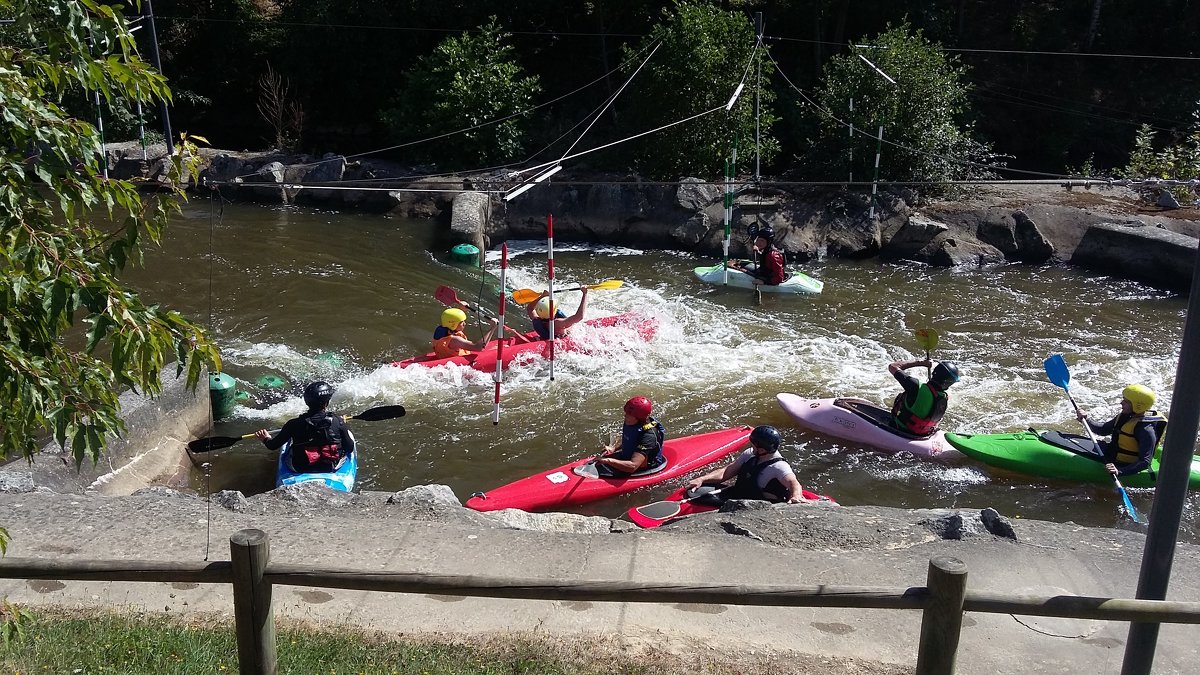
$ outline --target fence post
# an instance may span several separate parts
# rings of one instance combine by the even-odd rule
[[[945,556],[930,559],[927,575],[927,585],[931,598],[930,605],[923,611],[918,657],[915,671],[916,675],[952,675],[955,670],[956,653],[960,637],[967,573],[966,565],[961,560]]]
[[[267,533],[257,529],[243,529],[233,534],[230,539],[233,587],[234,609],[240,675],[274,675],[277,671],[277,662],[275,628],[272,610],[272,584],[263,581],[263,573],[269,559],[269,543]]]

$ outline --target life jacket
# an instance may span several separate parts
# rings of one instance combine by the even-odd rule
[[[307,425],[309,439],[302,442],[293,441],[291,452],[294,459],[299,452],[307,461],[308,470],[323,471],[333,471],[344,456],[342,450],[342,436],[340,430],[334,430],[335,416],[328,413],[321,415],[314,415],[303,418]],[[293,462],[293,468],[300,469],[297,462]]]
[[[458,337],[468,341],[466,334],[462,330],[452,331],[440,326],[435,331],[432,343],[432,348],[435,354],[440,358],[447,358],[467,355],[471,353],[469,350],[452,348],[449,344],[452,339]]]
[[[778,480],[773,478],[765,487],[759,487],[758,480],[760,475],[766,468],[775,463],[785,461],[781,456],[764,461],[758,461],[757,457],[752,457],[739,468],[735,483],[731,488],[723,492],[723,497],[727,499],[752,499],[776,502],[786,501],[790,495],[789,489]]]
[[[662,449],[665,438],[665,427],[653,417],[649,417],[645,423],[622,426],[621,450],[612,456],[616,459],[627,461],[632,459],[633,454],[640,452],[646,454],[646,450],[640,449],[637,445],[643,432],[653,429],[656,437],[656,447],[646,457],[646,463],[644,468],[654,468],[666,460],[662,453]]]
[[[892,408],[892,415],[900,427],[918,436],[925,436],[934,432],[945,413],[948,401],[948,397],[945,391],[938,391],[923,382],[919,387],[913,405],[909,405],[907,399],[907,391],[903,391],[895,398]]]
[[[761,277],[766,284],[773,285],[779,285],[786,279],[787,275],[785,269],[784,257],[780,250],[772,246],[763,256],[761,266]]]
[[[1155,444],[1161,441],[1167,424],[1166,419],[1152,409],[1141,415],[1133,414],[1120,414],[1116,419],[1110,447],[1115,449],[1114,462],[1119,465],[1128,465],[1137,462],[1140,458],[1140,451],[1135,434],[1138,428],[1144,424],[1152,425],[1155,436]]]
[[[532,320],[532,325],[541,340],[548,340],[550,337],[550,320],[546,319],[542,319],[535,316]],[[567,317],[561,310],[556,310],[555,319],[560,319]],[[561,335],[556,332],[556,338]]]

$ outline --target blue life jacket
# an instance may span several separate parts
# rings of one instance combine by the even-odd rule
[[[548,319],[542,319],[535,316],[532,320],[533,327],[541,340],[548,340],[550,337],[550,328]],[[567,317],[561,310],[556,310],[555,319],[560,319]]]

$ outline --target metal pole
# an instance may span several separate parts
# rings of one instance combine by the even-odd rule
[[[144,0],[144,15],[148,20],[151,54],[151,59],[156,69],[162,75],[162,70],[159,52],[157,36],[152,6],[152,0]],[[163,126],[166,146],[168,154],[174,154],[173,136],[166,99],[160,99],[159,103]]]
[[[761,58],[756,58],[755,114],[755,179],[756,185],[760,180],[760,158],[761,154],[760,137],[760,128],[759,124],[760,112],[761,68]],[[755,16],[756,46],[762,46],[763,25],[763,16],[761,12],[757,12]]]
[[[879,171],[883,128],[880,124],[878,131],[877,150],[875,159],[874,176],[871,194],[871,204],[869,212],[869,217],[873,219],[875,214],[875,207]]]
[[[854,128],[853,116],[854,106],[853,98],[849,98],[849,144],[849,183],[853,183]]]
[[[1175,381],[1175,388],[1169,413],[1170,426],[1164,442],[1148,532],[1144,548],[1136,595],[1138,599],[1165,600],[1181,517],[1187,493],[1189,472],[1200,422],[1200,379],[1195,374],[1200,371],[1200,249],[1198,247]],[[1130,625],[1121,673],[1125,675],[1149,675],[1154,658],[1159,629],[1159,623],[1134,622]]]

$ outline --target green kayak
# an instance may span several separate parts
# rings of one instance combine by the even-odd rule
[[[962,434],[946,433],[945,438],[948,443],[968,456],[995,467],[1043,477],[1101,483],[1111,483],[1111,475],[1105,470],[1103,460],[1088,437],[1051,431],[1031,430],[1027,432],[995,434]],[[1160,460],[1156,457],[1152,462],[1150,470],[1127,476],[1121,476],[1121,483],[1128,487],[1154,487]],[[1200,461],[1193,457],[1190,470],[1189,489],[1200,489]]]

